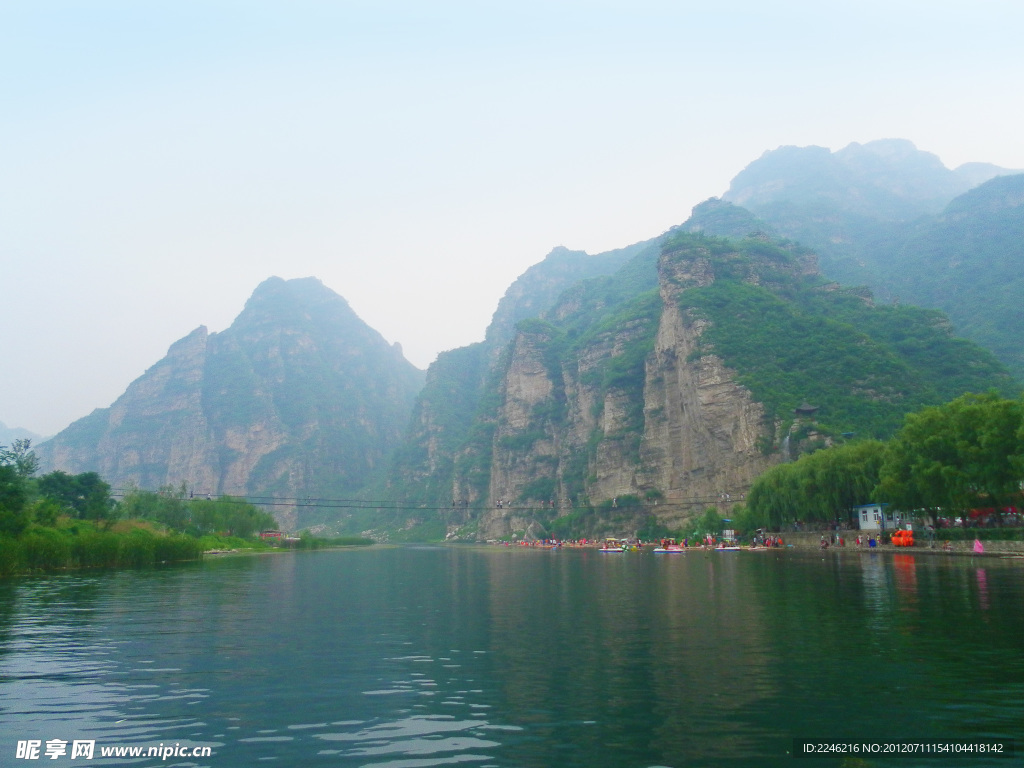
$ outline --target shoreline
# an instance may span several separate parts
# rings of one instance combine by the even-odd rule
[[[846,546],[831,545],[825,550],[820,549],[821,536],[830,537],[834,532],[826,531],[806,532],[806,531],[783,534],[784,541],[799,549],[811,549],[821,551],[837,549],[844,551],[880,551],[897,553],[922,553],[959,556],[968,555],[980,557],[998,556],[1005,557],[1024,557],[1024,541],[1012,540],[986,540],[981,542],[985,551],[978,553],[973,550],[974,540],[950,540],[950,549],[943,549],[943,539],[937,535],[934,543],[924,540],[916,540],[914,546],[906,547],[897,547],[890,543],[880,544],[873,548],[868,547],[866,543],[859,547],[854,544],[858,531],[841,531]],[[847,537],[851,532],[853,536]]]

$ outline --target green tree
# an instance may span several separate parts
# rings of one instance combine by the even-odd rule
[[[802,498],[802,494],[798,481],[799,471],[794,464],[783,464],[772,468],[758,477],[747,496],[748,520],[750,524],[778,531],[785,525],[797,519],[797,506]]]
[[[175,488],[167,485],[158,492],[133,489],[126,494],[119,505],[123,516],[132,519],[144,519],[158,522],[177,532],[184,532],[190,523],[189,509],[184,499],[185,487]]]
[[[55,526],[62,511],[61,505],[53,500],[45,498],[36,498],[29,506],[28,510],[33,521],[38,525],[46,527],[51,527]]]
[[[223,533],[244,538],[251,536],[261,530],[277,528],[277,524],[272,515],[262,511],[244,500],[228,496],[224,496],[217,499],[192,501],[189,505],[192,524],[201,533]]]
[[[879,480],[879,472],[885,450],[885,444],[879,441],[865,440],[838,446],[803,457],[796,464],[801,495],[798,504],[801,519],[828,522],[851,519],[854,507],[868,502]]]
[[[709,506],[696,521],[696,529],[698,533],[720,535],[723,529],[723,521],[716,508]]]
[[[21,477],[14,466],[7,464],[0,464],[0,534],[18,536],[26,529],[29,523],[29,517],[26,508],[28,498],[25,479]]]
[[[37,469],[37,460],[31,449],[30,440],[15,440],[10,448],[0,445],[0,533],[15,536],[20,535],[29,525],[31,518],[28,508],[29,495],[28,480]]]
[[[874,440],[864,440],[833,447],[802,456],[796,462],[779,465],[764,473],[755,481],[747,498],[747,523],[777,530],[796,520],[830,523],[851,517],[854,507],[869,501],[879,481],[879,474],[886,448],[885,444]]]
[[[61,505],[65,512],[76,518],[90,520],[109,526],[116,517],[115,503],[110,495],[110,487],[96,472],[89,472],[73,475],[57,470],[39,478],[38,489],[41,496],[54,501]]]
[[[38,460],[31,448],[31,441],[27,439],[14,440],[10,448],[0,445],[0,465],[10,466],[14,468],[18,475],[25,479],[34,475],[38,467]]]
[[[902,510],[926,510],[933,515],[940,510],[955,513],[978,507],[1003,507],[1019,499],[1024,466],[1024,406],[1021,401],[1003,399],[993,392],[984,395],[966,394],[942,406],[928,408],[907,416],[904,425],[889,443],[881,469],[877,496]]]

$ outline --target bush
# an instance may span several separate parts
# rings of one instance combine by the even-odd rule
[[[203,549],[199,540],[193,537],[172,535],[164,537],[157,537],[155,544],[154,555],[157,563],[196,560],[201,558]]]
[[[72,555],[75,562],[79,567],[114,567],[118,564],[121,535],[107,532],[101,532],[93,531],[72,537]]]
[[[118,555],[118,565],[132,567],[137,567],[155,564],[156,558],[156,537],[152,534],[138,530],[122,537]]]
[[[47,528],[39,528],[30,531],[21,537],[20,542],[24,567],[30,570],[53,570],[66,568],[72,565],[72,548],[69,539],[56,530]]]
[[[193,537],[174,535],[166,536],[139,529],[126,533],[94,530],[89,523],[78,523],[73,528],[57,529],[42,527],[33,528],[19,538],[0,536],[0,576],[24,572],[58,570],[68,568],[146,567],[158,563],[200,559],[203,549],[201,542]]]
[[[21,571],[24,567],[22,559],[22,548],[19,540],[9,536],[4,535],[0,535],[0,576],[7,576]]]

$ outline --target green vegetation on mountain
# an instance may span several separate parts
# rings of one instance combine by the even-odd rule
[[[816,146],[803,147],[785,146],[765,153],[735,177],[725,198],[758,214],[774,205],[790,205],[810,209],[823,204],[831,210],[882,220],[908,220],[924,214],[937,213],[944,205],[976,184],[1004,171],[993,166],[986,169],[974,167],[967,174],[947,169],[936,155],[918,149],[909,141],[901,139],[882,139],[861,144],[853,143],[835,152]]]
[[[680,235],[665,246],[674,249],[699,247],[713,253],[716,278],[712,284],[683,292],[681,305],[695,311],[712,323],[702,338],[701,352],[714,352],[738,373],[738,379],[766,408],[766,415],[773,420],[792,421],[793,410],[805,402],[817,406],[819,429],[834,434],[854,431],[865,437],[887,437],[895,431],[908,411],[953,398],[963,392],[997,386],[1005,393],[1012,391],[1012,380],[991,354],[951,335],[948,322],[940,313],[908,307],[874,306],[863,290],[844,290],[822,279],[793,272],[794,252],[756,238],[737,242]],[[756,269],[758,285],[749,281]]]
[[[661,247],[653,240],[623,249],[593,256],[560,248],[525,273],[506,293],[483,343],[441,353],[428,372],[426,382],[414,408],[405,442],[395,451],[386,484],[366,492],[371,496],[393,498],[457,516],[470,499],[487,495],[496,425],[494,414],[500,403],[500,385],[511,358],[506,346],[516,332],[529,333],[544,347],[544,356],[554,381],[561,381],[560,365],[563,355],[609,333],[619,319],[632,319],[632,313],[622,307],[640,294],[657,288],[657,262]],[[513,438],[503,438],[503,446],[529,448],[542,434],[545,420],[564,418],[564,389],[553,412],[537,412],[534,426]],[[404,514],[402,512],[355,513],[346,523],[347,528],[377,524],[387,528]],[[635,361],[620,361],[606,375],[622,378],[621,366],[632,367],[635,381],[642,387],[642,358],[638,380]],[[551,478],[539,478],[533,492],[551,487]],[[447,511],[454,502],[454,512]]]
[[[1002,169],[978,166],[951,172],[907,142],[889,140],[840,150],[784,148],[766,155],[737,176],[727,196],[697,205],[690,220],[659,237],[595,256],[558,247],[509,286],[481,343],[441,354],[424,377],[317,280],[268,280],[258,288],[230,329],[216,334],[200,328],[179,341],[115,403],[74,424],[41,448],[48,508],[32,506],[44,479],[21,483],[11,461],[0,463],[0,528],[13,537],[60,517],[108,527],[118,512],[142,515],[161,531],[248,531],[258,524],[228,514],[244,496],[346,499],[344,505],[282,507],[285,528],[323,524],[334,530],[412,539],[553,532],[595,535],[612,529],[677,530],[716,499],[730,502],[770,465],[836,442],[891,438],[907,414],[979,390],[1012,397],[1017,387],[996,358],[952,333],[967,333],[1024,374],[1019,303],[1024,231],[1024,176],[997,178],[961,195]],[[106,495],[107,483],[146,489],[114,506]],[[820,500],[830,506],[864,491],[852,470],[850,487]],[[812,462],[819,480],[839,470],[819,457]],[[839,459],[871,464],[852,447]],[[236,497],[203,506],[205,495]],[[793,413],[803,403],[813,405],[813,416]],[[842,288],[834,278],[868,287]]]
[[[891,258],[876,267],[878,274],[892,286],[890,290],[906,302],[939,309],[949,315],[958,333],[993,351],[1019,379],[1024,380],[1024,348],[1019,341],[1024,335],[1024,313],[1021,309],[1021,297],[1024,293],[1024,174],[995,178],[954,200],[933,220],[918,223]]]
[[[693,207],[690,218],[681,226],[682,231],[735,239],[743,239],[755,234],[776,235],[771,225],[756,216],[748,210],[732,203],[718,198],[711,198]]]
[[[1024,331],[1024,316],[1018,308],[1024,276],[1024,173],[973,163],[950,172],[933,155],[915,150],[909,142],[889,141],[852,146],[833,154],[819,147],[781,148],[757,160],[735,178],[724,199],[744,207],[784,235],[810,247],[820,255],[822,273],[845,284],[865,284],[883,301],[939,309],[949,316],[958,334],[991,350],[1019,380],[1024,380],[1024,353],[1018,341]]]
[[[643,251],[656,257],[658,250],[658,238],[618,249],[593,255],[580,251],[571,251],[563,247],[556,248],[539,263],[531,267],[512,284],[499,303],[486,334],[486,342],[493,347],[502,347],[511,339],[519,321],[543,315],[556,303],[563,292],[581,281],[613,274]]]
[[[478,342],[469,346],[441,353],[429,369],[426,381],[413,410],[406,438],[393,454],[385,487],[374,490],[371,495],[387,494],[412,503],[442,504],[452,496],[452,481],[457,452],[471,428],[476,415],[488,367],[488,346]]]

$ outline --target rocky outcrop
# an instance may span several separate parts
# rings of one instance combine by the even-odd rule
[[[716,279],[713,254],[697,248],[665,251],[660,261],[658,295],[639,296],[617,312],[621,318],[571,344],[555,326],[536,321],[520,324],[499,383],[493,441],[477,450],[489,450],[490,480],[476,534],[485,539],[518,533],[540,535],[562,516],[591,514],[596,523],[587,531],[593,535],[637,525],[638,518],[654,516],[664,525],[678,525],[704,503],[728,506],[741,498],[757,475],[779,458],[759,449],[771,435],[763,407],[736,379],[736,373],[699,343],[708,323],[679,304],[680,293],[710,284]],[[562,321],[585,308],[586,301],[571,292],[563,298],[575,309],[555,306],[549,315]],[[813,269],[813,260],[795,261],[789,268],[799,273]],[[748,280],[759,281],[759,271],[751,267]]]
[[[656,282],[656,262],[663,236],[597,255],[558,247],[516,279],[500,301],[482,343],[441,353],[428,371],[426,383],[416,403],[405,439],[394,457],[385,486],[379,494],[440,512],[451,530],[475,519],[488,498],[505,499],[502,479],[497,479],[492,490],[490,445],[498,429],[498,418],[494,410],[498,390],[509,365],[510,345],[516,337],[519,323],[547,314],[563,320],[581,309],[581,286],[630,269],[634,278],[653,288]],[[496,439],[509,443],[508,427]]]
[[[688,311],[682,311],[674,301],[666,300],[654,353],[648,362],[644,409],[645,427],[640,452],[642,470],[637,486],[662,490],[668,509],[674,510],[672,523],[677,524],[688,515],[692,502],[741,499],[756,477],[777,459],[763,454],[758,445],[766,436],[764,407],[753,400],[751,393],[736,382],[736,372],[728,369],[715,354],[699,354],[701,334],[708,324]]]

